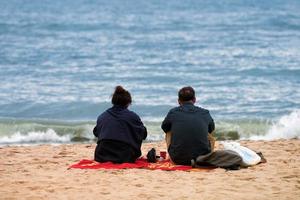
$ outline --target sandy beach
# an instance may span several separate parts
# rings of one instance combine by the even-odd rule
[[[286,199],[291,200],[300,198],[300,140],[260,141],[240,141],[242,145],[246,146],[254,150],[261,151],[267,159],[267,163],[248,168],[235,171],[228,171],[218,168],[213,170],[197,172],[150,170],[144,169],[106,170],[96,170],[68,169],[68,167],[82,159],[93,159],[95,144],[52,145],[8,147],[0,147],[0,199],[124,199],[219,199]],[[144,156],[151,147],[155,147],[158,151],[166,149],[163,142],[156,143],[145,143],[142,147]]]

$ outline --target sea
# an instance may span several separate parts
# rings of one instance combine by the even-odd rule
[[[274,0],[270,1],[254,0],[143,0],[8,0],[0,0],[0,145],[27,145],[96,142],[91,130],[95,125],[97,116],[111,106],[111,96],[116,86],[121,85],[132,93],[133,102],[129,109],[137,113],[148,129],[147,143],[164,139],[164,134],[160,127],[162,121],[171,107],[177,106],[177,91],[184,86],[191,86],[196,90],[197,105],[209,110],[216,124],[216,137],[220,140],[267,140],[300,138],[300,0]]]

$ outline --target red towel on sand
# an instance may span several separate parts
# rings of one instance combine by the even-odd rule
[[[191,170],[195,170],[190,166],[176,165],[172,163],[168,160],[160,161],[155,163],[151,163],[147,162],[147,159],[143,158],[138,158],[135,163],[126,163],[118,164],[110,162],[100,163],[93,160],[86,160],[86,159],[79,161],[79,163],[71,165],[69,168],[90,169],[120,169],[137,168],[141,168],[154,170],[158,169],[163,170],[185,170],[183,171]],[[197,168],[196,170],[207,170],[210,168],[205,168],[201,169]]]

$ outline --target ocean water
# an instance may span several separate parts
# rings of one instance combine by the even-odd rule
[[[0,145],[15,144],[89,142],[93,140],[92,129],[99,114],[111,106],[110,99],[115,86],[122,85],[132,93],[133,103],[130,109],[139,114],[147,126],[149,134],[147,141],[161,140],[164,135],[159,126],[169,109],[177,105],[177,90],[184,86],[191,85],[196,89],[197,105],[209,109],[217,127],[216,134],[219,139],[263,139],[300,138],[300,0],[272,1],[246,0],[235,1],[231,0],[206,1],[208,0],[133,1],[113,0],[109,1],[93,0],[11,0],[0,2]]]

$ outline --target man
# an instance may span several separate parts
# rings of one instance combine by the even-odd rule
[[[194,89],[189,86],[183,88],[179,90],[178,95],[178,102],[180,106],[171,109],[162,123],[161,127],[166,134],[166,140],[169,154],[172,161],[176,164],[187,165],[191,165],[191,160],[196,158],[201,155],[206,155],[204,154],[210,153],[213,147],[210,143],[209,138],[214,130],[215,128],[214,122],[208,110],[198,107],[194,105],[196,101]]]

